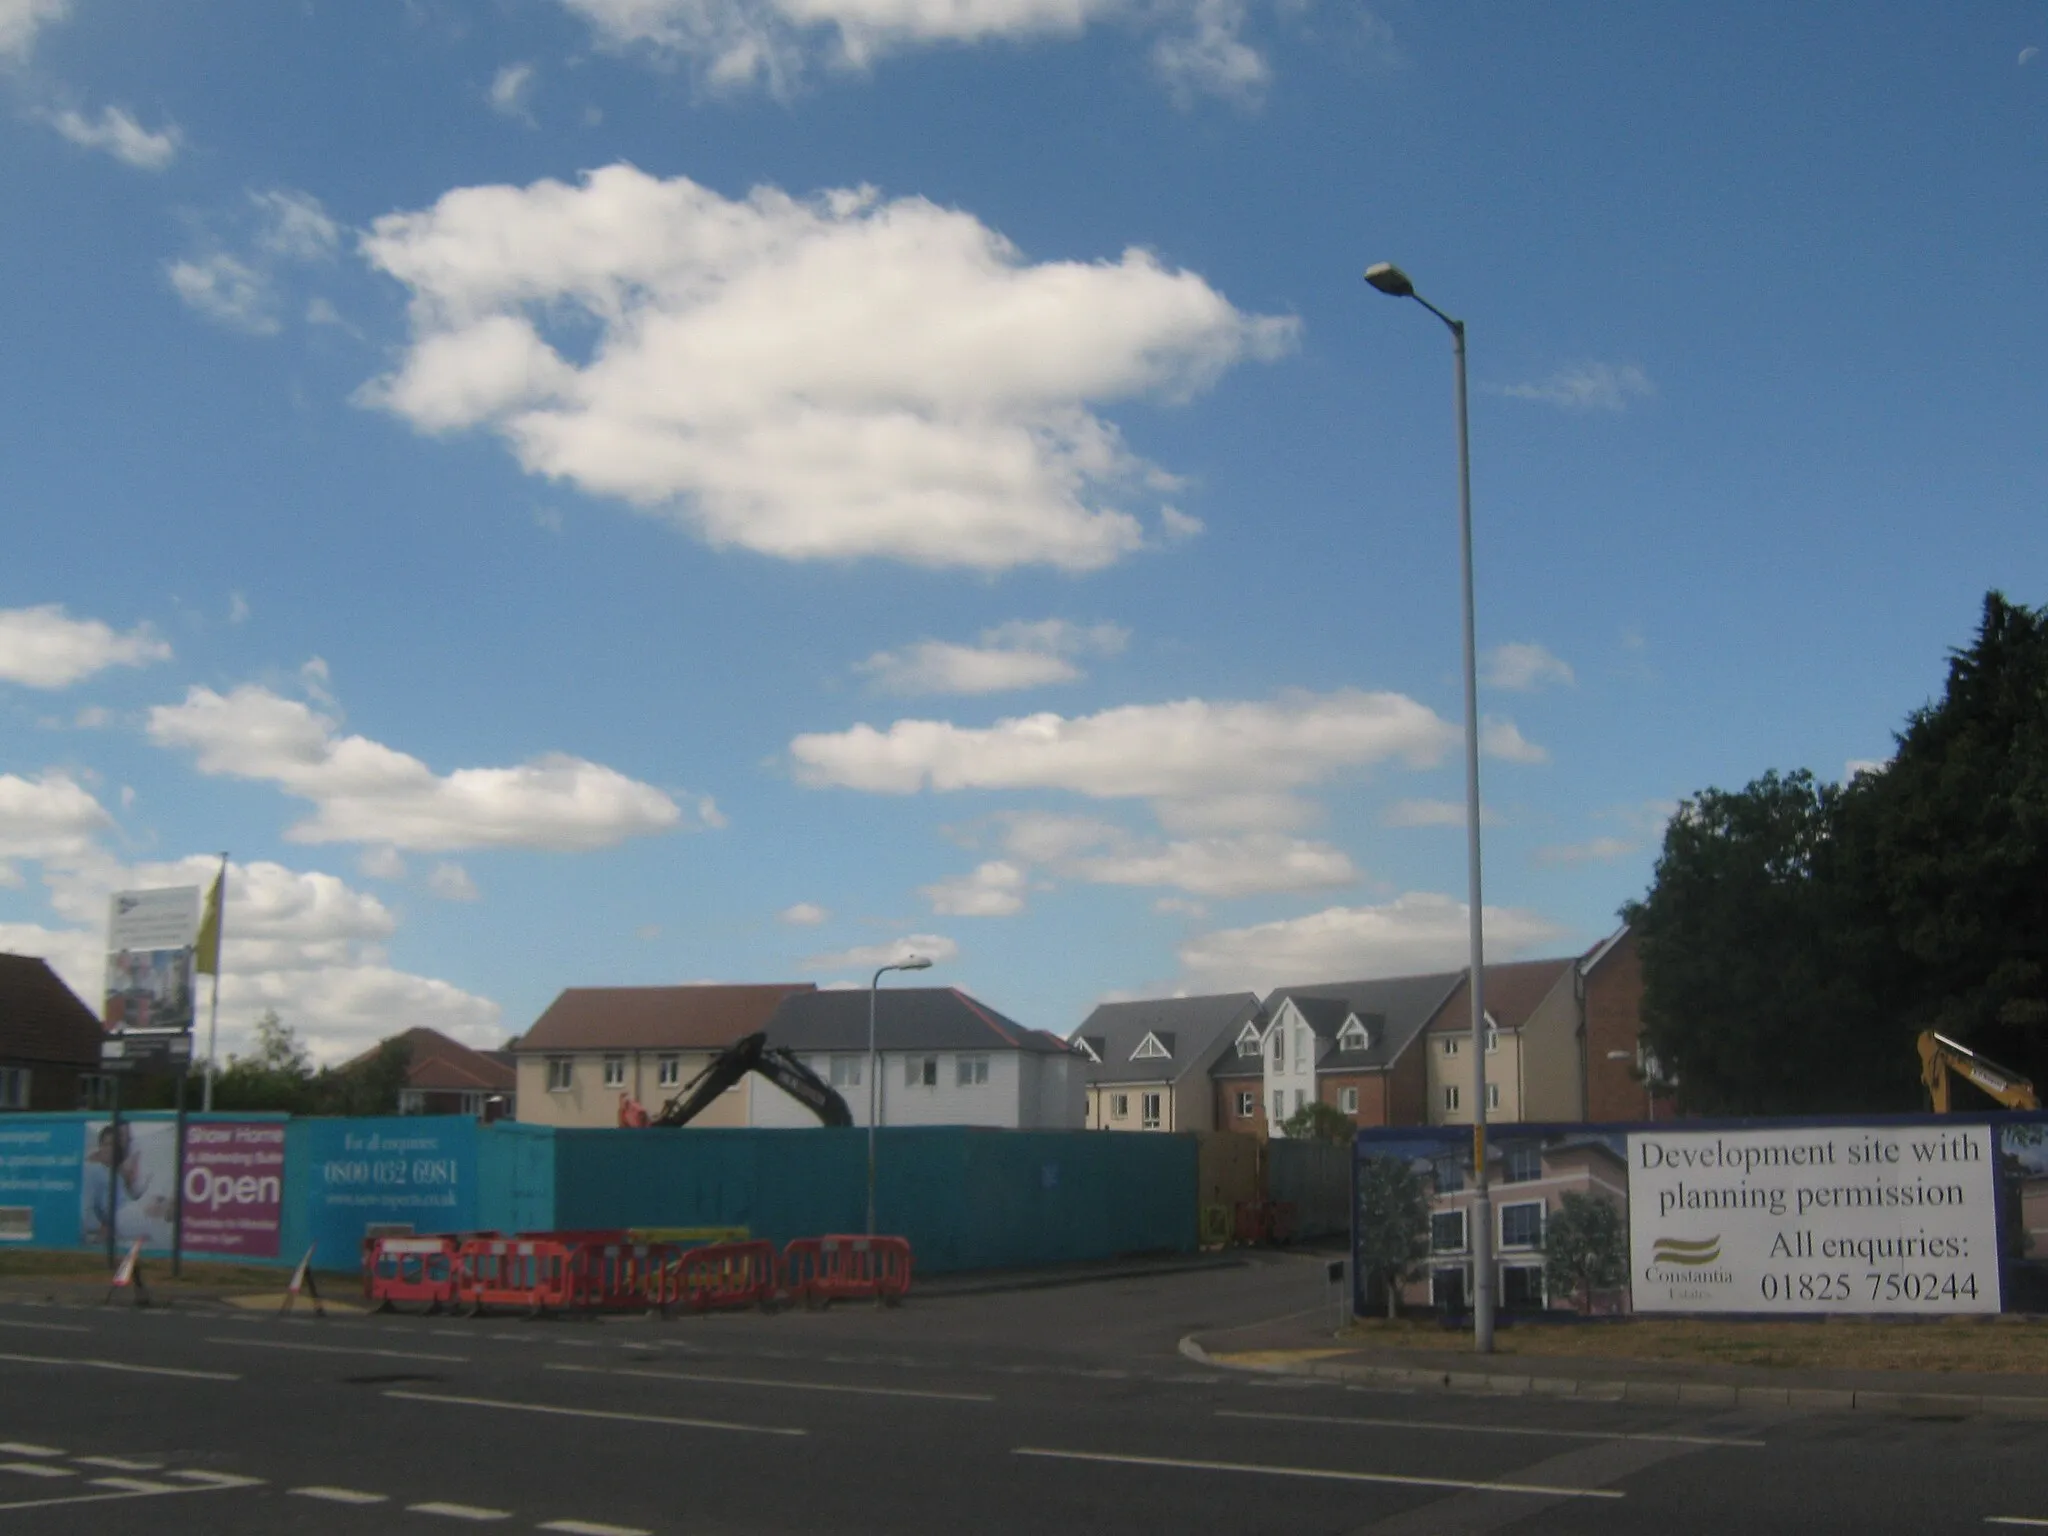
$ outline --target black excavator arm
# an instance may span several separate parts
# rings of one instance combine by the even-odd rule
[[[849,1127],[852,1123],[852,1114],[842,1097],[787,1049],[767,1046],[765,1033],[758,1032],[742,1038],[716,1057],[652,1118],[650,1125],[673,1128],[685,1126],[749,1071],[758,1072],[808,1108],[828,1127]]]

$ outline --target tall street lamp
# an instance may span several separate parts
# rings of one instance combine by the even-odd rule
[[[877,1140],[876,1132],[879,1097],[879,1080],[876,1041],[877,1001],[880,977],[890,971],[917,971],[931,968],[930,958],[912,955],[899,962],[884,965],[877,969],[871,981],[870,994],[867,1065],[868,1076],[867,1157],[866,1191],[867,1195],[866,1231],[871,1238],[876,1234]]]
[[[1389,262],[1368,267],[1364,280],[1383,295],[1414,300],[1448,326],[1453,339],[1459,467],[1459,506],[1462,583],[1467,835],[1468,847],[1470,996],[1471,1000],[1474,1189],[1471,1208],[1474,1275],[1474,1350],[1489,1354],[1493,1348],[1494,1314],[1491,1210],[1486,1161],[1486,1040],[1483,989],[1483,954],[1478,720],[1465,325],[1422,298],[1407,275]]]

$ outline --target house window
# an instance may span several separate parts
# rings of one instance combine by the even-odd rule
[[[1441,1043],[1442,1054],[1446,1057],[1454,1057],[1460,1054],[1460,1040],[1456,1037],[1444,1037]]]
[[[1522,1248],[1540,1248],[1542,1241],[1544,1206],[1541,1200],[1500,1206],[1501,1249]]]
[[[1489,1110],[1497,1110],[1500,1106],[1500,1085],[1496,1082],[1490,1082],[1487,1086],[1487,1103]]]
[[[398,1113],[402,1115],[424,1114],[426,1105],[426,1095],[423,1090],[412,1088],[400,1089],[398,1100]]]
[[[1284,1069],[1286,1064],[1285,1033],[1283,1029],[1276,1028],[1271,1037],[1273,1067],[1276,1071]]]
[[[1127,1093],[1116,1093],[1111,1095],[1111,1115],[1113,1119],[1121,1120],[1129,1118],[1129,1097]]]
[[[863,1060],[859,1055],[834,1055],[829,1058],[829,1080],[833,1087],[859,1086],[862,1082]]]
[[[1542,1178],[1541,1151],[1537,1146],[1524,1144],[1516,1146],[1507,1151],[1503,1161],[1502,1181],[1506,1183],[1527,1182]]]
[[[1461,1191],[1465,1187],[1461,1165],[1453,1158],[1447,1157],[1438,1160],[1434,1165],[1434,1175],[1433,1180],[1435,1191],[1439,1196]]]
[[[606,1056],[603,1060],[603,1085],[607,1088],[622,1088],[625,1083],[625,1058],[621,1056]]]
[[[1369,1033],[1357,1019],[1352,1018],[1339,1033],[1339,1044],[1341,1048],[1351,1050],[1365,1050],[1369,1044]]]
[[[79,1108],[98,1109],[107,1107],[111,1101],[111,1077],[104,1074],[85,1073],[79,1076]]]
[[[1343,1114],[1354,1116],[1358,1113],[1359,1099],[1359,1089],[1355,1086],[1346,1086],[1340,1090],[1339,1107]]]
[[[1443,1089],[1443,1101],[1445,1112],[1456,1113],[1460,1108],[1460,1088],[1455,1085],[1446,1085]]]
[[[1294,1109],[1297,1113],[1304,1107],[1305,1099],[1305,1091],[1297,1087],[1293,1092]]]
[[[984,1054],[962,1055],[956,1058],[956,1086],[964,1087],[987,1084],[989,1077],[990,1058]]]
[[[1141,1095],[1141,1127],[1148,1129],[1155,1129],[1161,1126],[1162,1096],[1159,1092],[1146,1092]]]
[[[1256,1097],[1254,1091],[1242,1090],[1236,1094],[1237,1106],[1236,1115],[1242,1119],[1251,1119],[1256,1111]]]
[[[1540,1266],[1526,1265],[1503,1266],[1501,1273],[1501,1300],[1503,1307],[1515,1310],[1542,1310],[1546,1304],[1543,1281],[1543,1271]]]
[[[1497,1051],[1499,1043],[1499,1035],[1496,1029],[1489,1027],[1486,1033],[1485,1051],[1489,1054],[1493,1054]]]
[[[1307,1066],[1310,1060],[1309,1032],[1305,1026],[1297,1026],[1295,1033],[1295,1054],[1298,1068]]]
[[[1272,1119],[1276,1122],[1284,1120],[1286,1116],[1284,1091],[1276,1089],[1272,1094]]]
[[[659,1086],[672,1087],[680,1085],[681,1057],[673,1055],[665,1055],[658,1058],[657,1065],[657,1081]]]
[[[23,1109],[28,1106],[30,1095],[30,1070],[26,1068],[10,1067],[0,1067],[0,1108]]]
[[[1170,1059],[1172,1053],[1155,1034],[1148,1033],[1132,1053],[1132,1059]]]
[[[547,1087],[550,1092],[569,1091],[573,1085],[573,1058],[564,1056],[547,1058]]]
[[[912,1087],[936,1087],[938,1080],[938,1058],[934,1056],[905,1058],[905,1085]]]
[[[1431,1251],[1437,1253],[1459,1252],[1465,1248],[1465,1214],[1462,1210],[1433,1213],[1430,1219],[1430,1239]]]
[[[1237,1041],[1237,1053],[1240,1058],[1260,1056],[1262,1047],[1259,1034],[1255,1026],[1248,1024],[1240,1034]]]
[[[460,1113],[467,1116],[477,1117],[482,1115],[484,1111],[485,1094],[481,1091],[464,1091],[460,1097]]]

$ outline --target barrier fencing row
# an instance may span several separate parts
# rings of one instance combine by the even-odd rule
[[[380,1237],[364,1240],[364,1294],[374,1312],[418,1305],[430,1313],[446,1310],[478,1315],[488,1310],[520,1310],[533,1317],[560,1312],[647,1310],[665,1316],[675,1312],[801,1303],[814,1309],[837,1300],[867,1299],[893,1306],[910,1290],[913,1251],[905,1238],[833,1235],[793,1240],[779,1255],[769,1241],[726,1241],[694,1246],[637,1240],[625,1232],[578,1231],[504,1237],[498,1234]]]

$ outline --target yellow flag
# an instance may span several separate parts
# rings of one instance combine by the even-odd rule
[[[221,922],[221,908],[224,895],[225,866],[209,890],[194,947],[195,960],[194,973],[218,976]]]

